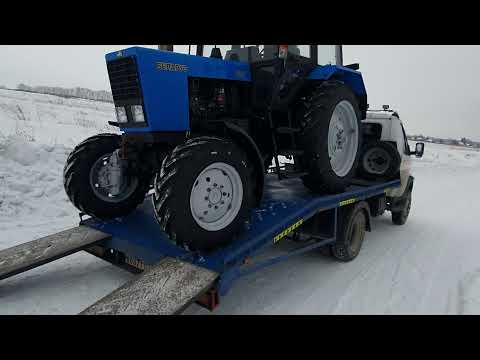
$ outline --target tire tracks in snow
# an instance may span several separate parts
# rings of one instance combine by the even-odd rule
[[[332,311],[333,314],[337,314],[349,312],[355,304],[357,289],[361,286],[361,282],[373,282],[377,280],[374,274],[379,272],[386,273],[382,270],[392,268],[392,261],[394,261],[392,274],[389,278],[389,280],[384,277],[380,280],[389,282],[388,290],[384,290],[387,294],[384,300],[372,297],[372,305],[375,303],[379,304],[382,303],[387,305],[383,309],[371,310],[372,313],[386,313],[395,311],[393,301],[396,287],[401,282],[400,277],[402,266],[408,261],[421,276],[425,273],[406,255],[413,249],[417,247],[419,239],[424,236],[417,236],[414,238],[400,238],[403,233],[403,229],[399,228],[392,237],[392,229],[387,229],[387,227],[394,226],[386,223],[384,229],[374,229],[371,234],[378,232],[377,237],[380,237],[379,242],[384,241],[389,243],[388,247],[377,255],[371,258],[362,270],[354,278],[350,280],[345,290]],[[420,230],[419,235],[426,233],[426,230]],[[378,284],[378,288],[382,289],[382,284]],[[365,262],[365,259],[357,259],[360,261]],[[364,290],[360,287],[361,294]],[[381,225],[377,220],[377,226]]]

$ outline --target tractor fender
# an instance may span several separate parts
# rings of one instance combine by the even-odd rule
[[[333,65],[325,65],[321,66],[317,66],[309,75],[308,79],[313,80],[326,80],[335,79],[340,81],[347,85],[351,89],[358,99],[362,118],[362,120],[366,118],[367,104],[367,94],[362,75],[360,72],[343,66]]]
[[[258,206],[262,200],[264,187],[265,177],[265,169],[261,154],[256,144],[249,134],[239,126],[229,122],[224,123],[228,136],[236,143],[246,152],[248,157],[253,163],[258,176],[257,177],[257,188],[255,196],[256,204]]]

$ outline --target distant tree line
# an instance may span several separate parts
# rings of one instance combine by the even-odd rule
[[[408,135],[407,137],[409,140],[416,141],[428,142],[433,143],[449,145],[463,146],[467,147],[480,148],[480,143],[464,137],[460,139],[447,138],[447,139],[435,137],[420,135]]]
[[[112,94],[108,91],[102,90],[97,91],[86,88],[77,87],[73,88],[52,87],[44,86],[29,86],[24,84],[20,84],[17,86],[17,90],[31,92],[46,94],[55,95],[68,98],[79,98],[92,100],[99,101],[109,102],[113,102]]]

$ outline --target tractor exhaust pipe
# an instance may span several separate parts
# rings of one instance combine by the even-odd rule
[[[339,66],[343,66],[343,54],[342,45],[335,45],[335,53],[336,65]]]
[[[159,50],[165,51],[169,51],[173,52],[173,45],[158,45]]]

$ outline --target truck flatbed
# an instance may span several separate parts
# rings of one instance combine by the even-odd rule
[[[376,196],[384,194],[387,189],[400,186],[400,179],[373,185],[353,185],[344,193],[332,195],[316,195],[308,191],[299,179],[277,180],[275,175],[268,175],[266,183],[264,199],[261,206],[253,211],[250,222],[245,225],[245,231],[228,246],[206,255],[192,253],[173,244],[159,228],[153,214],[151,202],[149,198],[134,213],[127,217],[107,222],[103,222],[93,219],[86,220],[83,224],[112,235],[102,245],[107,251],[111,251],[110,257],[120,255],[124,262],[140,269],[148,269],[166,256],[180,259],[211,270],[220,274],[217,288],[221,296],[225,295],[235,278],[282,260],[289,256],[331,243],[335,240],[335,230],[322,241],[314,241],[278,258],[265,260],[259,263],[249,261],[263,249],[275,243],[313,216],[322,211],[335,210],[335,223],[337,208]]]
[[[134,273],[143,273],[83,311],[84,314],[177,314],[194,301],[210,309],[216,308],[221,296],[225,296],[235,279],[287,259],[292,256],[331,244],[336,240],[337,214],[339,208],[382,195],[389,189],[400,186],[400,180],[349,186],[348,190],[340,194],[330,195],[319,195],[310,193],[299,179],[277,180],[275,175],[268,175],[265,187],[265,194],[261,206],[252,212],[250,221],[245,224],[245,231],[228,246],[207,254],[193,253],[173,244],[160,229],[154,217],[150,196],[130,215],[124,218],[106,221],[89,218],[81,221],[80,226],[8,249],[0,251],[0,280],[78,251],[83,250]],[[330,215],[324,234],[299,243],[274,257],[265,257],[263,250],[287,238],[314,216],[322,212]]]

